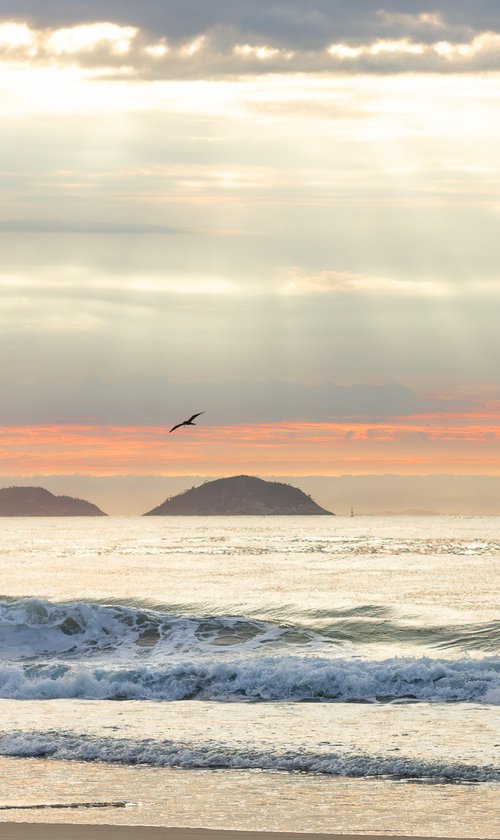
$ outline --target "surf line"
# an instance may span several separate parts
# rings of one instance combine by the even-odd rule
[[[63,803],[59,804],[55,803],[44,804],[20,805],[0,805],[0,811],[15,810],[30,810],[53,809],[66,809],[89,808],[123,808],[132,806],[136,804],[131,802],[121,801],[119,802],[92,802],[70,803]]]

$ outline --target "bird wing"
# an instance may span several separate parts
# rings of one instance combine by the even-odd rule
[[[170,433],[182,426],[184,425],[183,421],[182,423],[180,423],[171,428],[169,432]]]
[[[191,423],[194,419],[204,413],[206,413],[203,411],[201,412],[200,412],[191,416],[187,422],[187,423]]]

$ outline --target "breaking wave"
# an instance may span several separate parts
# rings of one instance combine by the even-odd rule
[[[424,626],[413,621],[401,622],[385,607],[372,605],[318,612],[305,610],[300,622],[275,621],[247,616],[215,615],[191,616],[131,606],[81,602],[59,604],[35,598],[0,599],[0,655],[5,659],[16,661],[35,659],[73,659],[93,657],[118,659],[143,657],[147,653],[162,657],[179,655],[224,654],[230,650],[247,654],[258,649],[270,652],[301,651],[330,656],[333,650],[350,645],[381,643],[387,645],[415,644],[432,649],[495,653],[500,649],[500,622],[441,626]]]
[[[453,660],[395,658],[382,661],[333,659],[292,656],[253,656],[229,660],[176,660],[131,666],[109,665],[88,666],[82,663],[6,663],[0,666],[0,697],[15,699],[52,699],[56,698],[154,700],[278,701],[295,702],[385,702],[404,701],[500,703],[500,658]]]
[[[189,699],[305,702],[367,702],[412,701],[500,703],[500,658],[493,656],[443,659],[411,656],[374,660],[352,656],[359,642],[393,642],[400,652],[402,639],[416,639],[422,647],[424,638],[428,647],[466,648],[487,636],[493,644],[500,630],[497,626],[429,627],[400,625],[389,612],[371,605],[314,617],[314,625],[287,624],[240,616],[186,616],[128,606],[80,602],[61,605],[38,599],[3,599],[0,604],[0,697],[18,699],[82,698],[89,699],[184,700]],[[353,643],[345,654],[338,656],[347,643]]]

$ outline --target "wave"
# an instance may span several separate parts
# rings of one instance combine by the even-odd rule
[[[273,554],[301,555],[354,556],[430,556],[443,555],[471,557],[499,555],[500,551],[500,539],[488,539],[462,538],[451,535],[447,537],[423,537],[421,531],[418,535],[407,537],[370,534],[356,534],[328,532],[309,534],[302,532],[294,537],[287,524],[283,529],[265,530],[264,535],[256,532],[247,521],[248,529],[210,535],[183,531],[169,532],[169,536],[148,544],[147,537],[141,541],[141,554],[156,556],[160,547],[162,554],[206,556],[241,556],[265,556]],[[103,548],[100,555],[109,554],[125,556],[135,552],[135,547],[113,545],[111,549]],[[212,521],[218,518],[210,517]]]
[[[121,651],[139,654],[154,647],[164,655],[239,647],[243,649],[259,646],[272,645],[323,643],[323,637],[312,629],[239,616],[193,616],[163,613],[150,609],[82,602],[57,604],[39,599],[5,599],[0,601],[0,648],[4,658],[17,660],[45,657],[68,657],[111,654]]]
[[[152,700],[173,701],[182,700],[320,702],[385,702],[404,701],[500,703],[500,658],[491,657],[480,660],[451,660],[395,658],[382,661],[329,659],[313,657],[283,656],[253,656],[229,660],[179,660],[135,666],[105,665],[91,667],[82,663],[6,663],[0,666],[0,697],[6,699],[48,699],[65,698],[106,700]]]
[[[36,659],[136,656],[141,658],[146,652],[166,656],[185,654],[221,654],[230,650],[245,653],[263,649],[271,651],[306,649],[314,653],[327,651],[347,645],[374,644],[416,645],[420,647],[493,653],[500,649],[500,622],[441,626],[422,626],[413,622],[401,623],[386,607],[367,605],[339,610],[304,611],[303,622],[272,621],[250,616],[210,615],[193,616],[123,605],[80,602],[60,604],[34,598],[0,599],[0,651],[2,658],[17,661]]]
[[[448,763],[441,761],[426,761],[415,758],[398,758],[360,754],[347,754],[327,752],[299,752],[235,748],[225,743],[210,741],[199,744],[184,742],[124,739],[67,732],[50,731],[41,733],[11,732],[0,736],[0,755],[13,757],[48,758],[66,760],[194,769],[255,769],[273,771],[303,772],[355,778],[374,778],[381,777],[397,780],[425,780],[437,782],[464,783],[500,782],[500,770],[491,766],[480,766],[463,763]]]

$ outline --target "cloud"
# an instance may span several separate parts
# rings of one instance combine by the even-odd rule
[[[249,28],[205,22],[206,29],[195,29],[185,38],[173,37],[169,31],[153,33],[128,22],[120,23],[101,19],[71,26],[36,28],[25,20],[0,20],[0,59],[5,62],[55,66],[79,66],[94,75],[110,78],[134,77],[154,80],[244,76],[266,73],[329,73],[472,72],[497,69],[500,50],[500,33],[497,29],[481,30],[447,24],[440,12],[422,12],[417,15],[380,10],[374,14],[371,32],[344,38],[339,37],[338,31],[328,27],[324,41],[316,43],[284,37],[278,26]],[[201,16],[198,27],[204,22]]]
[[[0,409],[0,424],[63,423],[162,424],[180,414],[205,409],[204,424],[255,422],[327,422],[349,419],[355,422],[362,419],[378,423],[381,418],[410,416],[429,412],[458,410],[461,405],[455,401],[424,399],[408,388],[398,383],[366,384],[343,386],[328,382],[315,385],[272,380],[236,382],[232,380],[190,383],[180,383],[153,376],[130,377],[111,381],[95,378],[87,378],[65,382],[3,382],[2,387],[2,405]]]
[[[334,37],[359,39],[384,34],[389,27],[403,37],[418,29],[431,31],[442,23],[451,28],[463,27],[475,32],[495,27],[498,20],[498,0],[476,0],[472,3],[452,0],[358,0],[354,3],[343,0],[275,0],[214,0],[205,3],[198,0],[142,0],[141,4],[132,0],[85,0],[85,4],[62,0],[16,0],[15,6],[17,18],[30,20],[36,26],[57,29],[104,19],[146,30],[152,39],[166,36],[175,44],[195,38],[203,33],[217,31],[221,39],[226,35],[236,33],[246,40],[253,36],[263,42],[271,40],[288,49],[316,49]],[[13,0],[0,0],[0,16],[12,16]]]
[[[444,417],[436,415],[429,431],[422,427],[422,417],[413,416],[372,423],[356,421],[320,422],[245,422],[235,425],[218,422],[209,426],[204,420],[190,432],[170,437],[166,418],[158,425],[140,425],[80,423],[13,426],[4,425],[0,430],[2,445],[0,469],[3,473],[30,475],[35,473],[112,475],[143,474],[185,475],[187,471],[208,474],[231,475],[238,471],[275,473],[279,470],[293,474],[325,475],[341,472],[378,472],[387,468],[399,472],[443,472],[458,464],[463,472],[496,473],[500,464],[500,438],[497,433],[498,415],[492,415],[479,427],[474,417]],[[349,430],[355,433],[346,440]]]
[[[324,270],[310,275],[298,268],[294,268],[290,273],[288,280],[282,284],[282,293],[287,294],[323,294],[327,293],[410,296],[442,297],[453,293],[453,288],[441,282],[433,280],[398,280],[385,277],[364,275],[340,271]]]
[[[25,21],[5,20],[0,23],[0,48],[4,55],[13,57],[62,56],[82,55],[102,50],[118,56],[128,53],[139,31],[136,27],[119,25],[108,21],[98,21],[91,23],[56,29],[35,29]]]
[[[384,25],[398,29],[408,30],[423,29],[439,30],[445,28],[446,25],[441,14],[436,12],[422,12],[418,14],[414,14],[397,12],[390,12],[380,9],[377,13],[377,17]]]
[[[105,235],[173,235],[186,234],[189,230],[158,224],[150,224],[115,222],[92,222],[58,219],[0,219],[0,233],[64,234]]]
[[[119,56],[124,56],[130,51],[132,44],[138,33],[137,27],[123,26],[105,21],[64,28],[56,30],[44,37],[40,46],[45,48],[48,53],[58,56],[90,53],[101,48],[107,49],[112,54]]]

